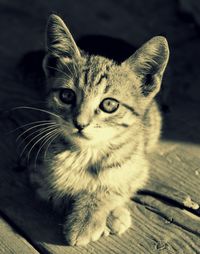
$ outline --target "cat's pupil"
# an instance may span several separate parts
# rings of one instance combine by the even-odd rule
[[[115,106],[115,102],[111,101],[112,100],[108,100],[104,102],[105,107],[110,108],[110,109]]]
[[[60,92],[59,96],[61,101],[64,103],[69,104],[75,104],[76,100],[76,96],[74,91],[72,89],[64,88],[66,89],[61,89]]]
[[[111,113],[115,112],[118,108],[119,106],[119,102],[115,99],[111,98],[107,98],[103,100],[100,105],[100,109],[105,112],[107,113]]]

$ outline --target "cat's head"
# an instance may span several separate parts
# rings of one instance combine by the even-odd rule
[[[62,131],[62,135],[66,138],[77,144],[96,144],[100,142],[108,142],[116,137],[125,133],[131,128],[140,128],[142,116],[150,104],[155,95],[159,92],[163,74],[168,61],[169,53],[168,45],[166,39],[160,36],[153,38],[146,43],[124,62],[120,64],[118,64],[109,59],[99,56],[88,55],[78,48],[70,32],[62,20],[57,15],[51,15],[47,24],[46,41],[46,49],[47,53],[44,60],[43,65],[47,80],[47,103],[50,111],[60,116],[60,118],[55,117],[54,120],[59,124]]]

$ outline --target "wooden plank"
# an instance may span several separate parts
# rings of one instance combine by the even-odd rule
[[[138,238],[137,243],[142,245],[146,247],[146,253],[189,253],[193,254],[199,253],[200,247],[200,240],[199,236],[189,232],[181,227],[174,224],[172,219],[171,221],[164,216],[162,216],[157,212],[159,207],[153,206],[152,212],[149,211],[149,206],[145,205],[139,205],[134,208],[133,212],[135,227],[135,232]],[[166,205],[162,204],[162,208],[165,214],[167,210]],[[176,217],[179,217],[178,213],[181,211],[177,211]],[[174,210],[174,208],[172,207],[169,209]],[[154,198],[154,202],[158,202],[155,200]]]
[[[39,252],[25,239],[15,231],[13,229],[4,219],[0,217],[0,253],[3,254],[15,254],[24,253],[35,254],[39,254]]]
[[[169,152],[164,153],[158,148],[159,152],[151,156],[150,161],[151,165],[151,172],[150,176],[152,181],[157,182],[178,190],[179,191],[184,193],[186,198],[188,195],[192,200],[199,204],[200,204],[200,195],[199,197],[200,189],[200,184],[199,186],[200,177],[197,172],[199,168],[200,162],[200,158],[188,150],[191,149],[191,143],[189,146],[190,148],[187,148],[187,143],[183,144],[178,146]],[[195,147],[195,151],[200,153],[200,147],[193,146]]]

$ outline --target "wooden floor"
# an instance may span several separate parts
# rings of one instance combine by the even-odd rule
[[[0,51],[0,131],[1,135],[0,142],[0,254],[20,253],[45,253],[60,254],[64,253],[119,254],[123,253],[140,254],[159,253],[166,254],[170,253],[196,254],[200,253],[200,130],[200,74],[199,70],[200,48],[200,36],[192,19],[182,19],[177,1],[165,1],[153,0],[149,5],[147,0],[127,1],[123,4],[119,1],[105,0],[95,4],[93,0],[81,1],[62,1],[46,4],[41,1],[12,1],[0,0],[0,26],[1,30]],[[7,111],[15,106],[28,105],[36,103],[40,100],[40,85],[21,82],[15,67],[21,56],[28,51],[43,48],[43,41],[45,20],[48,14],[53,11],[59,13],[67,20],[76,37],[89,33],[106,34],[125,39],[134,45],[137,46],[153,35],[164,33],[168,38],[171,46],[171,58],[169,74],[165,79],[172,81],[168,87],[169,92],[166,101],[170,106],[170,111],[164,114],[164,120],[163,137],[155,153],[150,156],[151,167],[150,180],[146,187],[134,197],[131,204],[133,225],[122,237],[112,236],[103,238],[84,247],[70,247],[66,245],[62,235],[62,219],[46,204],[38,201],[28,183],[26,170],[18,165],[16,153],[16,131],[11,132],[23,122],[27,122],[40,116],[22,112],[7,113]],[[153,15],[153,10],[157,10],[157,16]],[[141,8],[144,3],[146,8]]]

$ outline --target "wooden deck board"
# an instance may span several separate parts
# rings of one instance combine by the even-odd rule
[[[4,219],[0,217],[0,253],[3,254],[17,254],[21,253],[34,254],[39,254],[39,252],[28,242],[21,236],[16,232],[13,229]]]

